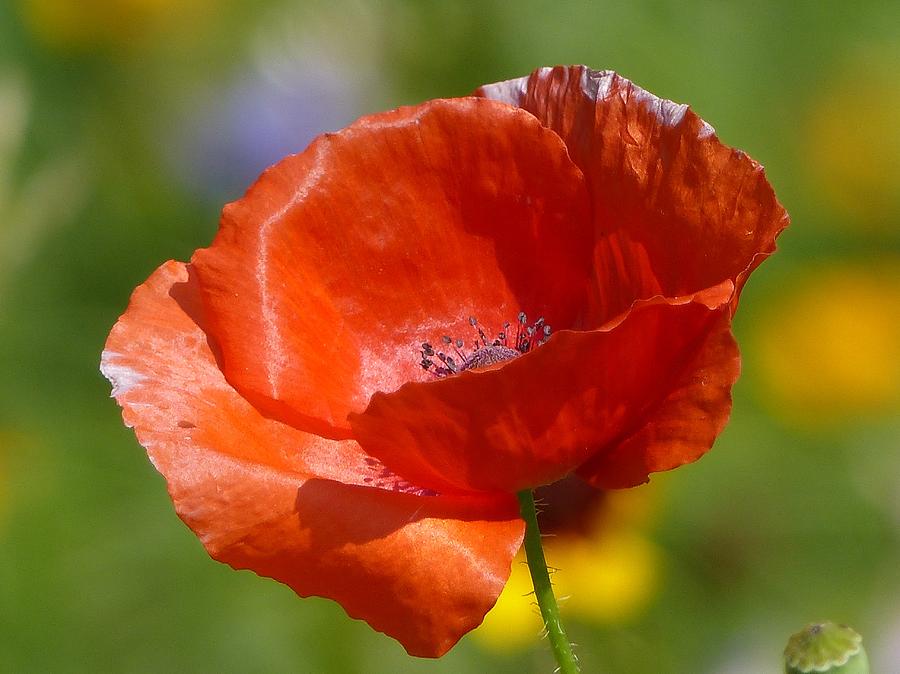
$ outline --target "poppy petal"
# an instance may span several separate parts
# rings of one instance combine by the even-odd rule
[[[223,371],[231,384],[266,414],[330,437],[350,437],[346,414],[362,410],[373,392],[394,390],[406,381],[425,378],[418,354],[421,343],[442,334],[469,335],[469,315],[498,326],[521,309],[543,315],[555,327],[571,326],[583,309],[591,272],[593,240],[588,194],[580,170],[571,162],[562,141],[528,113],[498,102],[470,98],[438,101],[366,117],[341,132],[320,137],[304,153],[289,157],[267,171],[242,199],[224,208],[220,231],[211,247],[195,252],[194,259],[209,329],[221,349]]]
[[[720,312],[691,356],[683,362],[681,370],[669,387],[669,394],[646,415],[644,423],[634,431],[626,434],[579,468],[578,474],[597,488],[622,488],[635,486],[647,482],[650,473],[669,470],[696,460],[709,450],[726,425],[731,409],[731,389],[740,372],[740,353],[731,330],[728,316]]]
[[[210,556],[237,569],[247,569],[287,584],[301,596],[324,596],[338,601],[351,617],[358,618],[401,642],[411,655],[437,658],[451,648],[464,634],[478,626],[497,599],[510,573],[512,559],[521,543],[524,525],[513,513],[476,507],[477,499],[418,496],[315,479],[304,481],[261,468],[249,479],[247,465],[213,456],[190,455],[191,470],[177,472],[189,479],[169,483],[181,518],[200,535]]]
[[[368,486],[378,462],[362,453],[354,441],[328,441],[264,417],[225,382],[204,330],[197,285],[189,266],[171,261],[159,268],[134,294],[128,309],[114,328],[107,343],[101,368],[111,381],[124,418],[165,478],[178,515],[197,533],[210,555],[237,568],[247,568],[285,583],[302,596],[316,595],[335,599],[351,615],[398,639],[412,655],[437,657],[446,651],[466,632],[478,625],[501,591],[522,538],[524,523],[519,519],[515,499],[509,495],[475,495],[465,498],[435,495],[401,481],[381,467],[382,488]]]
[[[721,144],[712,128],[686,106],[659,98],[610,71],[594,71],[584,66],[542,68],[526,77],[483,86],[475,94],[525,108],[563,138],[575,163],[581,168],[589,185],[593,202],[597,245],[595,251],[598,295],[593,317],[597,326],[627,310],[636,301],[656,296],[685,297],[729,282],[733,291],[726,297],[735,307],[740,289],[749,273],[775,250],[775,238],[788,223],[788,216],[777,200],[761,166],[743,153]],[[720,287],[713,295],[722,296]]]
[[[409,383],[390,394],[375,394],[364,413],[350,416],[355,436],[365,450],[413,482],[442,492],[475,490],[512,492],[553,482],[595,457],[610,452],[642,427],[657,429],[660,435],[645,462],[648,470],[661,470],[692,452],[693,459],[705,452],[727,416],[730,404],[728,396],[706,399],[705,387],[685,389],[685,384],[702,375],[727,391],[737,376],[737,351],[729,351],[721,334],[728,327],[728,306],[713,310],[698,301],[681,305],[658,299],[639,306],[601,331],[556,333],[545,345],[494,370],[469,372],[428,383]],[[659,414],[669,414],[668,401],[678,401],[682,391],[686,410],[692,402],[709,414],[691,414],[679,424],[653,421]],[[689,450],[671,443],[680,452],[677,458],[661,455],[669,431],[700,441]],[[718,335],[722,358],[706,361],[706,351]],[[631,447],[642,457],[643,449]]]

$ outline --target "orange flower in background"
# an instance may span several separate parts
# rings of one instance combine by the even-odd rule
[[[482,620],[502,590],[523,534],[515,493],[576,473],[596,487],[628,487],[703,455],[726,422],[740,358],[729,325],[745,277],[770,253],[787,219],[757,163],[720,143],[711,128],[685,107],[655,97],[614,74],[576,67],[538,70],[529,77],[481,88],[477,97],[439,100],[366,117],[268,169],[240,200],[226,206],[214,244],[195,253],[190,263],[167,262],[139,287],[106,344],[102,363],[127,422],[167,480],[179,516],[196,532],[213,558],[279,580],[300,594],[332,597],[354,616],[397,639],[414,655],[439,656]]]

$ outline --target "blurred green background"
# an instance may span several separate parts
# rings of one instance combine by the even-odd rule
[[[326,1],[102,0],[4,0],[0,5],[0,672],[551,672],[547,642],[512,638],[515,619],[498,615],[439,661],[416,660],[326,599],[298,599],[284,586],[214,563],[174,514],[163,485],[119,415],[97,368],[103,341],[134,288],[164,259],[185,259],[212,239],[222,203],[236,198],[265,165],[363,114],[435,97],[464,95],[482,83],[523,75],[540,65],[575,63],[616,70],[658,95],[691,104],[724,139],[760,160],[793,219],[776,255],[751,278],[735,324],[745,359],[731,423],[711,454],[627,497],[649,504],[638,517],[629,507],[609,510],[579,580],[597,596],[585,609],[570,605],[570,631],[588,672],[758,674],[776,672],[787,635],[814,619],[850,622],[865,636],[875,672],[900,672],[900,58],[900,3],[880,2],[502,2]]]

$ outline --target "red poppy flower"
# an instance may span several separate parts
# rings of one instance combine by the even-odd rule
[[[711,128],[684,106],[661,100],[612,73],[574,67],[538,70],[527,78],[482,87],[475,97],[435,101],[362,118],[341,132],[324,136],[266,171],[241,199],[225,207],[214,244],[195,253],[190,263],[167,262],[139,287],[106,344],[102,365],[129,424],[166,480],[177,511],[215,559],[285,582],[299,594],[330,597],[375,628],[396,638],[414,655],[439,656],[482,620],[503,586],[524,533],[514,493],[576,473],[597,487],[627,487],[703,455],[725,423],[740,359],[729,326],[743,280],[768,255],[787,219],[757,163],[720,143]]]

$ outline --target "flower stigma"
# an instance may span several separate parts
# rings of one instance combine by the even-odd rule
[[[490,366],[510,360],[524,354],[545,343],[550,338],[551,328],[542,316],[529,325],[526,313],[521,311],[517,316],[515,335],[511,340],[510,331],[511,323],[507,320],[493,339],[489,338],[474,316],[469,317],[469,323],[478,335],[467,349],[464,340],[445,335],[440,339],[446,351],[437,350],[428,342],[422,342],[420,367],[437,377],[446,377],[468,370],[473,370]]]

